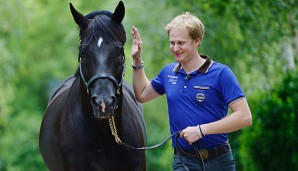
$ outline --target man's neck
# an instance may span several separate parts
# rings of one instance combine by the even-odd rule
[[[191,58],[193,59],[183,63],[181,63],[182,67],[187,74],[189,74],[196,70],[197,70],[205,63],[206,59],[202,58],[199,54],[197,57],[193,58]]]

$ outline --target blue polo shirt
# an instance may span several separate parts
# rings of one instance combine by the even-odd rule
[[[216,121],[225,117],[228,113],[229,103],[241,97],[245,96],[234,74],[228,66],[212,61],[206,56],[201,56],[206,59],[206,61],[201,68],[189,74],[184,71],[180,64],[176,62],[169,64],[163,68],[157,76],[151,80],[151,85],[157,93],[161,95],[166,94],[168,109],[170,128],[171,133],[182,130],[189,126],[195,126]],[[210,149],[218,146],[228,141],[227,134],[214,134],[212,135],[207,135],[203,138],[199,140],[202,148]],[[179,146],[185,149],[192,150],[194,146],[190,146],[183,138],[178,138]],[[175,148],[175,138],[172,138],[172,144]]]

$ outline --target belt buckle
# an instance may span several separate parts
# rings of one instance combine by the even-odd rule
[[[206,149],[202,149],[200,150],[199,151],[199,152],[201,155],[203,159],[204,160],[208,159],[209,155],[208,156],[208,151]]]

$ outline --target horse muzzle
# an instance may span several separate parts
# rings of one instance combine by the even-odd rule
[[[93,110],[94,117],[97,119],[107,119],[111,118],[114,114],[116,112],[114,112],[117,108],[117,100],[115,96],[108,96],[102,97],[92,96],[91,101],[92,106]]]

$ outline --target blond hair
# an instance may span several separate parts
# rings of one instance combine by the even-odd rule
[[[189,36],[194,40],[198,38],[202,41],[202,40],[204,36],[204,26],[202,22],[201,22],[199,18],[191,14],[189,13],[191,12],[186,12],[182,14],[175,17],[171,22],[166,25],[165,29],[168,33],[174,28],[186,28],[188,31]]]

